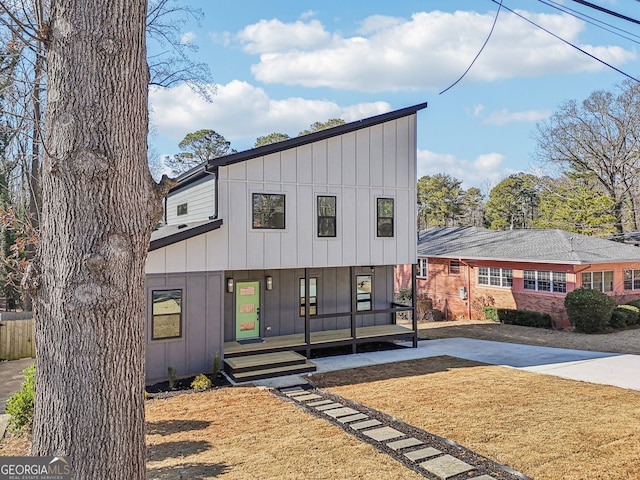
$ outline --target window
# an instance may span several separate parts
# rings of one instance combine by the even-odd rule
[[[175,338],[181,337],[182,290],[178,289],[172,290],[160,290],[152,291],[152,340]]]
[[[513,287],[513,276],[512,269],[508,268],[484,267],[479,267],[478,272],[478,284],[483,285],[502,287]]]
[[[566,273],[564,272],[538,271],[530,270],[523,270],[523,289],[529,290],[558,293],[566,293]]]
[[[459,275],[461,272],[461,266],[460,261],[456,260],[450,260],[449,263],[449,274],[452,275]]]
[[[185,203],[177,205],[177,216],[187,215],[188,210],[187,205],[187,203]]]
[[[318,237],[336,237],[336,196],[317,196],[317,233]]]
[[[317,278],[313,277],[309,279],[309,314],[312,316],[317,314]],[[301,278],[299,283],[300,287],[300,316],[305,316],[305,279]]]
[[[640,290],[640,270],[624,270],[623,274],[624,282],[624,290]]]
[[[377,198],[377,237],[394,237],[394,199],[390,198]]]
[[[252,209],[253,229],[285,229],[285,195],[281,194],[271,194],[253,193]]]
[[[596,290],[603,292],[613,292],[613,271],[602,271],[600,272],[583,272],[581,277],[581,287]]]
[[[357,311],[367,311],[372,310],[371,295],[372,275],[357,275]]]
[[[427,278],[428,276],[428,259],[426,258],[419,258],[418,261],[418,266],[417,277],[422,278]]]

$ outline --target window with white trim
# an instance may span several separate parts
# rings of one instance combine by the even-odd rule
[[[539,271],[535,270],[523,270],[523,288],[526,290],[530,290],[557,293],[566,293],[566,272]]]
[[[418,266],[417,277],[420,278],[427,278],[428,276],[428,259],[426,258],[419,258],[418,261],[417,268]]]
[[[600,271],[598,272],[582,272],[581,279],[581,286],[584,288],[597,290],[603,292],[613,292],[613,271]]]
[[[449,275],[459,275],[461,272],[461,264],[459,260],[450,260],[449,263]]]
[[[478,272],[478,284],[483,285],[509,288],[513,286],[513,272],[511,268],[487,267],[479,267]]]
[[[624,284],[624,290],[640,290],[640,270],[633,270],[629,269],[623,271]]]

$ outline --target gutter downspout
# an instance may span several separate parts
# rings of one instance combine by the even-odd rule
[[[473,267],[471,264],[466,262],[462,259],[458,259],[460,263],[467,267],[466,272],[466,280],[467,286],[466,284],[467,294],[467,307],[468,319],[471,320],[471,301],[470,278],[470,271]]]

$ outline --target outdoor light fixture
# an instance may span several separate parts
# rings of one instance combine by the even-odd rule
[[[229,293],[233,293],[234,289],[234,279],[232,278],[227,278],[227,292]]]
[[[265,281],[266,279],[266,290],[271,291],[273,288],[273,277],[271,276],[266,276]]]

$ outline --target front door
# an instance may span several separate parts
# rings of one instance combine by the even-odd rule
[[[236,282],[236,340],[245,339],[260,337],[259,318],[260,296],[260,282]]]

